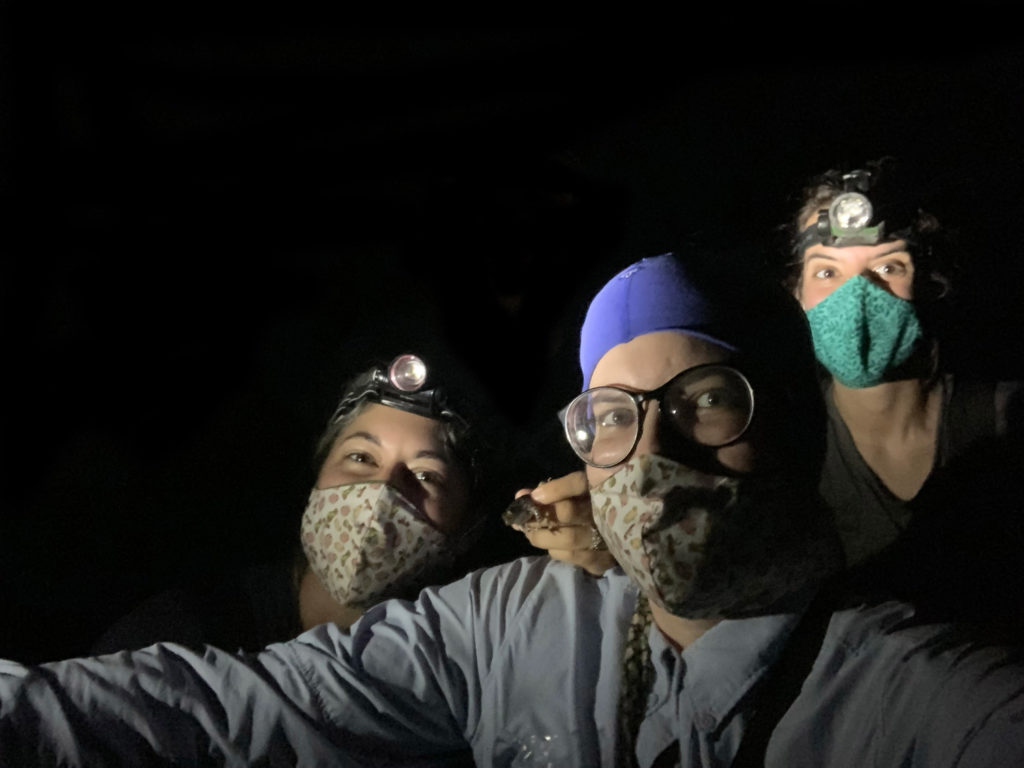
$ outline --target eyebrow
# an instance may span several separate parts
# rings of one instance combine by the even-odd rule
[[[909,256],[909,252],[906,246],[897,247],[874,256],[869,260],[873,261],[890,256],[894,254],[901,253],[905,253]]]
[[[344,438],[340,443],[344,443],[356,438],[361,438],[380,446],[382,445],[381,440],[374,434],[364,431],[357,431],[359,432],[354,432]]]
[[[359,438],[364,439],[380,447],[383,447],[382,442],[379,437],[371,433],[364,431],[358,431],[352,433],[340,441],[339,445],[346,443],[353,439]],[[417,452],[413,458],[429,458],[447,464],[449,460],[442,452],[429,449],[424,449]]]
[[[906,246],[895,247],[871,257],[869,261],[873,261],[891,256],[898,253],[906,253],[909,257],[909,252]],[[813,259],[822,259],[836,262],[844,260],[837,256],[819,252],[806,254],[805,262],[809,262]]]

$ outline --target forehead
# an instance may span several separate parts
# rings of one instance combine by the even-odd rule
[[[591,377],[590,386],[616,385],[635,390],[648,390],[656,388],[684,369],[705,363],[724,362],[731,359],[732,354],[729,350],[699,338],[675,331],[659,331],[640,336],[610,349],[598,362]]]
[[[804,262],[817,258],[842,262],[866,262],[898,254],[912,260],[906,242],[902,240],[897,240],[870,246],[866,245],[846,246],[842,247],[828,246],[819,243],[809,247],[804,251],[803,258]]]
[[[369,403],[359,414],[339,435],[338,442],[358,433],[372,434],[383,446],[398,448],[409,446],[419,449],[428,449],[441,453],[445,452],[440,423],[433,419],[376,403]]]

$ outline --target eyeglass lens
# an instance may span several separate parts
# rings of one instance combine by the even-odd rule
[[[722,366],[700,366],[681,373],[650,395],[659,397],[661,417],[684,437],[698,444],[715,447],[724,445],[738,438],[748,426],[752,415],[753,401],[750,387],[745,378],[736,370]],[[614,387],[597,387],[581,394],[571,402],[565,413],[565,429],[570,444],[579,457],[589,464],[605,467],[614,465],[627,457],[634,448],[638,439],[642,417],[637,395]]]

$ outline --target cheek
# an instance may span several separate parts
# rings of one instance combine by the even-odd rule
[[[316,488],[319,489],[329,488],[354,482],[357,482],[360,478],[353,477],[351,473],[347,472],[340,467],[325,467],[321,469],[316,481]]]
[[[913,300],[913,278],[911,274],[906,276],[901,276],[898,280],[890,281],[889,285],[894,295],[902,299],[909,301]]]
[[[759,468],[756,453],[750,440],[744,440],[743,442],[721,448],[716,453],[716,459],[722,466],[734,471],[742,473],[747,473]]]
[[[842,283],[841,279],[825,280],[806,279],[802,284],[798,296],[801,306],[805,311],[810,309],[822,301],[839,287]]]
[[[745,473],[770,469],[780,457],[778,451],[757,450],[756,446],[773,446],[772,436],[785,433],[778,431],[786,428],[784,424],[779,424],[769,408],[762,406],[739,442],[719,449],[715,455],[717,461],[724,467],[737,472]]]
[[[439,529],[446,533],[451,533],[461,528],[468,510],[468,493],[462,485],[439,492],[430,494],[422,501],[421,508],[426,517]]]
[[[422,504],[422,511],[431,522],[438,528],[446,531],[453,527],[453,521],[445,514],[446,506],[444,496],[438,497],[428,497]]]

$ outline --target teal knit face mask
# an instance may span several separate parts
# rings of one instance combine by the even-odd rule
[[[886,374],[905,362],[910,357],[916,341],[921,335],[921,328],[912,303],[893,295],[860,274],[844,282],[831,294],[806,312],[817,358],[836,379],[850,388],[866,388],[882,383]]]

